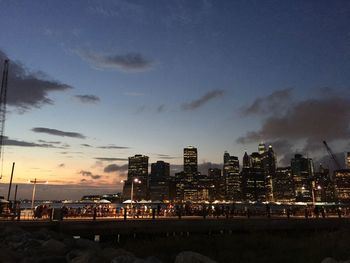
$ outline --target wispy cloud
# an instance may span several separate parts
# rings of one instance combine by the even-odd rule
[[[109,145],[105,146],[99,146],[96,148],[105,149],[128,149],[131,147],[121,146],[112,145]]]
[[[104,54],[96,52],[90,51],[78,51],[77,54],[83,59],[91,63],[98,68],[103,68],[119,70],[124,71],[144,71],[152,67],[152,61],[145,58],[142,54],[135,52],[136,53],[116,54]]]
[[[157,113],[161,113],[164,112],[165,108],[165,106],[166,105],[162,104],[158,106],[156,110]]]
[[[208,92],[199,98],[190,102],[182,104],[182,109],[185,110],[194,110],[203,106],[210,101],[216,98],[223,96],[224,92],[223,90],[213,90],[209,92]]]
[[[81,144],[81,146],[88,147],[93,147],[91,145],[87,144]]]
[[[95,179],[99,179],[103,177],[100,175],[96,175],[89,171],[83,170],[82,170],[78,173],[85,177],[88,177],[95,180]]]
[[[66,167],[65,166],[65,164],[63,163],[61,163],[57,166],[60,168]]]
[[[48,143],[40,143],[40,144],[32,142],[18,140],[10,139],[6,137],[4,137],[3,144],[9,146],[27,147],[34,147],[51,148],[61,148],[63,147],[58,147],[52,144]]]
[[[100,98],[94,95],[75,95],[74,97],[80,101],[80,102],[90,104],[95,104],[99,102],[100,102]]]
[[[128,170],[128,164],[121,165],[113,164],[109,164],[111,165],[107,165],[104,169],[105,174],[106,173],[119,172],[119,171],[123,172]]]
[[[109,162],[114,161],[126,161],[129,159],[125,158],[117,158],[101,157],[96,157],[93,159],[101,161],[107,161]]]
[[[9,73],[7,101],[8,105],[16,107],[22,112],[24,112],[33,108],[40,108],[46,104],[53,104],[53,100],[48,97],[50,93],[57,91],[65,91],[71,89],[72,87],[54,80],[49,80],[49,77],[45,73],[41,72],[31,72],[21,64],[17,62],[11,60],[9,67]],[[7,56],[4,52],[0,50],[0,61],[4,61],[7,57]]]
[[[32,131],[38,133],[44,133],[57,136],[67,137],[78,138],[82,139],[86,138],[85,136],[80,133],[72,132],[68,132],[55,129],[40,127],[39,127],[32,128]]]

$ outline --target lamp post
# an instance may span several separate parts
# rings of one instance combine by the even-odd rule
[[[34,210],[34,204],[36,189],[36,184],[39,183],[43,183],[48,184],[48,181],[40,181],[35,178],[34,180],[29,180],[28,183],[32,183],[33,185],[32,200],[31,206],[31,210]]]
[[[133,195],[134,183],[136,183],[140,184],[141,182],[142,181],[137,178],[135,178],[131,180],[131,189],[130,200],[131,204],[130,206],[132,210],[132,216],[134,216],[133,205]],[[123,180],[120,182],[124,183],[125,181]]]

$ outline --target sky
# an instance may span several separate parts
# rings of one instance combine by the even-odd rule
[[[350,151],[350,1],[271,1],[152,0],[78,1],[26,1],[0,0],[0,70],[6,57],[10,59],[10,65],[2,174],[0,181],[0,195],[6,195],[13,161],[15,163],[14,184],[20,184],[18,197],[29,198],[32,185],[25,183],[36,178],[49,183],[38,187],[38,198],[69,199],[92,193],[118,192],[122,187],[120,181],[127,176],[127,157],[142,153],[150,157],[150,163],[159,160],[170,162],[173,172],[182,170],[182,149],[190,144],[198,148],[199,164],[203,171],[210,165],[221,165],[224,151],[241,158],[246,150],[249,154],[256,150],[259,142],[273,145],[280,165],[287,165],[292,155],[300,153],[315,159],[321,159],[327,154],[321,141],[326,140],[336,154],[341,157],[345,151]]]

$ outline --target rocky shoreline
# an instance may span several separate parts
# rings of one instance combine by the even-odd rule
[[[51,231],[44,228],[35,232],[29,232],[16,227],[7,227],[0,234],[0,263],[66,263],[118,263],[163,263],[157,258],[151,256],[145,259],[139,258],[132,253],[120,248],[116,248],[86,239],[81,238],[75,239],[66,235]],[[198,253],[189,251],[185,251],[180,253],[176,256],[175,263],[215,263],[216,261]]]

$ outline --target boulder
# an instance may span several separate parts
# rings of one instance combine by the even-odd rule
[[[323,263],[338,263],[338,261],[330,257],[328,257],[324,259],[320,262]]]
[[[90,251],[86,250],[88,251],[84,251],[79,255],[71,260],[70,259],[70,263],[107,263],[108,261],[104,259],[102,255],[99,255],[95,252],[97,251]]]
[[[87,239],[86,239],[81,238],[76,240],[76,246],[81,249],[95,250],[99,250],[100,248],[98,244],[98,243],[95,242]]]
[[[0,253],[1,257],[0,262],[7,263],[13,263],[18,262],[18,258],[19,259],[15,252],[9,249],[5,248],[0,248]]]
[[[125,255],[129,256],[133,256],[133,254],[123,249],[118,248],[118,249],[108,247],[108,248],[103,249],[101,254],[105,257],[104,258],[110,262],[110,261],[119,256],[123,256]]]
[[[130,255],[120,255],[116,257],[111,261],[109,262],[114,263],[145,263],[147,262],[143,260],[135,257],[136,256]]]
[[[175,263],[215,263],[217,262],[213,260],[208,257],[205,256],[195,252],[189,251],[185,251],[180,253],[176,256]]]
[[[45,256],[47,257],[42,257],[36,260],[36,263],[63,263],[67,262],[66,258],[63,256]]]
[[[62,255],[66,252],[67,247],[66,246],[63,242],[57,240],[51,239],[48,240],[43,242],[42,246],[42,250],[46,252],[47,254]]]

